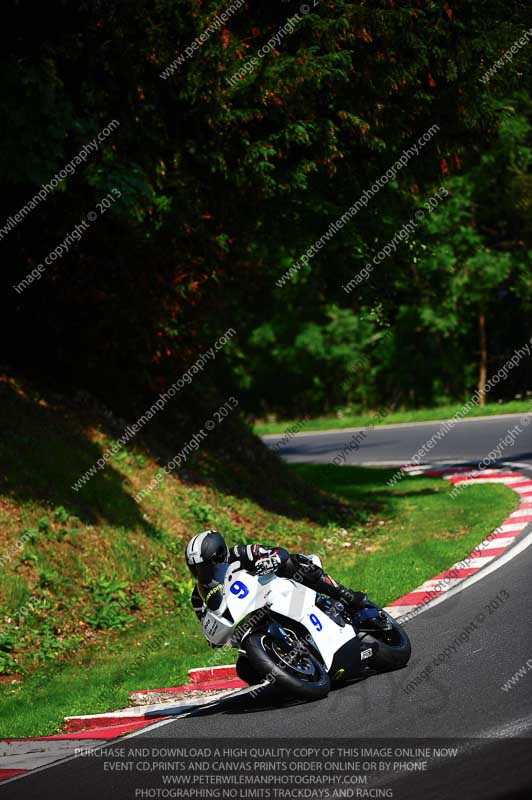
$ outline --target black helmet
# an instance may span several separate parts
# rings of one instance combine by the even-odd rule
[[[228,548],[223,537],[218,531],[212,530],[206,530],[191,538],[187,546],[185,555],[187,564],[194,577],[206,583],[212,580],[215,565],[228,561],[229,553]]]

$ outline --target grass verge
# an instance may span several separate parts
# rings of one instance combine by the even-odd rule
[[[352,507],[343,524],[328,510],[319,524],[309,519],[293,520],[266,512],[249,502],[222,495],[205,497],[205,504],[194,508],[210,508],[208,519],[223,519],[219,527],[231,542],[256,540],[279,543],[294,551],[319,553],[327,570],[343,583],[367,591],[371,598],[384,605],[463,557],[519,504],[516,495],[502,485],[470,486],[453,501],[449,496],[450,487],[443,480],[407,477],[392,489],[385,484],[392,471],[316,465],[297,465],[290,472]],[[0,737],[43,735],[59,732],[65,715],[92,713],[126,706],[129,691],[173,685],[183,682],[190,667],[232,662],[235,650],[210,650],[186,602],[177,605],[169,595],[167,608],[152,614],[138,611],[124,630],[106,632],[104,640],[84,642],[74,654],[65,654],[0,687]],[[163,487],[156,500],[159,515],[179,513],[176,499],[183,503],[183,487],[173,480]],[[228,508],[238,508],[239,524],[226,516]]]
[[[407,477],[391,489],[385,482],[394,474],[393,470],[371,469],[325,465],[296,465],[292,468],[301,476],[355,505],[374,502],[380,510],[354,539],[344,535],[330,553],[325,546],[324,564],[338,580],[353,588],[365,590],[371,598],[384,605],[399,597],[463,558],[490,532],[519,506],[519,499],[515,493],[500,484],[468,486],[454,499],[450,497],[451,485],[439,478]]]
[[[462,403],[455,404],[423,409],[397,411],[382,417],[377,417],[375,412],[368,412],[355,414],[343,413],[341,415],[320,417],[303,421],[299,420],[272,422],[257,422],[254,426],[254,431],[257,435],[282,434],[289,432],[295,425],[297,432],[306,433],[314,431],[355,427],[365,427],[371,424],[377,425],[448,420],[464,407]],[[489,404],[483,407],[475,406],[463,418],[485,417],[502,414],[530,413],[532,406],[532,398],[528,400],[515,401],[499,404]]]

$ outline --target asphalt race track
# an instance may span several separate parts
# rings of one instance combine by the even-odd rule
[[[370,428],[355,428],[296,435],[284,445],[278,447],[279,454],[289,462],[323,463],[330,462],[351,440],[358,444],[358,448],[350,451],[346,457],[346,463],[352,465],[405,464],[439,429],[443,422],[411,423]],[[455,462],[481,460],[490,452],[525,415],[518,414],[457,421],[455,426],[438,441],[425,459],[434,462]],[[532,465],[532,425],[518,436],[513,446],[503,447],[503,461],[525,462]],[[274,445],[284,437],[280,435],[263,437],[269,447]],[[357,432],[363,435],[356,437]]]
[[[223,701],[215,708],[142,731],[142,742],[171,738],[176,742],[188,736],[206,743],[215,738],[297,737],[305,739],[348,738],[354,743],[377,739],[448,739],[461,746],[458,758],[445,760],[424,774],[397,774],[388,783],[396,800],[444,800],[455,797],[470,800],[495,800],[499,798],[532,798],[532,670],[507,692],[500,688],[532,655],[532,545],[511,560],[464,591],[427,610],[405,624],[413,644],[413,658],[405,670],[376,676],[338,689],[320,702],[279,706],[270,699]],[[111,774],[95,769],[90,760],[81,758],[63,763],[0,787],[1,798],[135,798],[136,777],[130,773]],[[432,452],[431,463],[450,459],[456,462],[482,458],[520,420],[518,416],[459,423]],[[371,431],[349,463],[404,462],[437,430],[440,423],[387,427]],[[281,452],[291,461],[330,461],[353,432],[337,431],[295,436]],[[521,436],[517,446],[504,452],[504,462],[527,462],[532,476],[532,428]],[[433,664],[472,620],[477,626],[417,687],[411,683],[429,664]],[[519,539],[528,535],[531,525]]]

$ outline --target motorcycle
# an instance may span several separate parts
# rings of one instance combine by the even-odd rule
[[[265,681],[276,686],[284,692],[304,699],[317,699],[326,696],[334,684],[404,667],[410,658],[411,644],[405,631],[390,615],[374,603],[367,601],[363,610],[351,612],[342,603],[334,601],[291,579],[280,577],[275,574],[256,575],[241,569],[237,564],[218,564],[215,580],[223,586],[222,601],[216,610],[206,609],[202,621],[203,634],[212,645],[238,648],[237,675],[250,685]],[[321,567],[320,557],[312,555],[311,560]]]

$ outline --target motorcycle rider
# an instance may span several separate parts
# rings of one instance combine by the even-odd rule
[[[350,610],[357,611],[362,609],[367,598],[365,593],[352,590],[336,582],[308,557],[301,554],[291,554],[283,548],[262,546],[258,544],[236,545],[229,549],[222,535],[217,530],[206,530],[191,538],[187,546],[185,554],[187,565],[197,582],[192,593],[191,602],[197,617],[201,620],[205,609],[216,610],[222,602],[223,586],[223,575],[219,565],[238,562],[241,568],[258,575],[274,572],[281,577],[290,578],[314,590],[346,605]]]

